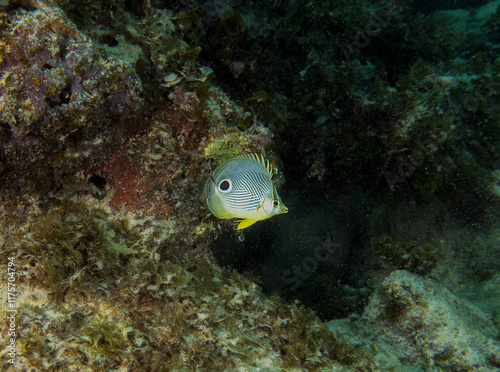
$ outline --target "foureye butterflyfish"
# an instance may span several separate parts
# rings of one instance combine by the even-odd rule
[[[264,159],[262,155],[250,154],[231,159],[218,166],[205,183],[204,193],[208,207],[217,218],[224,219],[239,218],[237,229],[243,229],[250,226],[258,221],[266,219],[278,214],[287,213],[288,209],[282,202],[272,181],[273,169],[269,161]]]

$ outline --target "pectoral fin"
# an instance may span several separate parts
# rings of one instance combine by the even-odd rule
[[[237,227],[237,230],[246,228],[252,225],[258,221],[259,220],[254,220],[248,219],[246,220],[242,220],[238,221],[239,223]]]

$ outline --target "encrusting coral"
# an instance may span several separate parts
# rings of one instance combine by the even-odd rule
[[[37,9],[27,10],[18,7],[8,12],[9,23],[3,22],[0,26],[1,43],[0,54],[1,81],[0,90],[0,115],[3,150],[4,175],[7,186],[19,185],[24,188],[35,186],[49,191],[55,178],[61,179],[68,178],[90,153],[96,154],[102,143],[112,146],[119,141],[120,134],[115,131],[118,118],[128,117],[142,107],[143,101],[141,97],[142,85],[139,79],[124,63],[112,58],[107,58],[97,53],[92,42],[75,27],[58,7],[41,3]]]
[[[264,297],[256,283],[240,274],[216,266],[201,248],[183,252],[173,245],[170,221],[147,225],[148,221],[133,218],[131,212],[116,213],[109,209],[106,202],[94,202],[89,198],[81,197],[72,201],[67,201],[44,217],[36,219],[25,232],[21,231],[2,253],[2,262],[12,255],[19,269],[18,328],[18,362],[20,366],[56,370],[67,368],[83,370],[131,368],[150,368],[155,371],[204,369],[216,371],[237,368],[291,369],[296,368],[334,368],[340,361],[353,366],[360,362],[362,354],[357,352],[344,340],[327,331],[310,310],[294,305],[282,305],[277,299]]]

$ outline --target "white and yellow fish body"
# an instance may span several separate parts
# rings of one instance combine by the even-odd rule
[[[278,214],[287,213],[288,209],[282,202],[272,181],[273,170],[268,160],[264,160],[262,155],[251,154],[231,159],[220,165],[206,182],[204,192],[208,208],[217,217],[223,219],[240,218],[238,229],[243,229],[261,220],[267,219]]]

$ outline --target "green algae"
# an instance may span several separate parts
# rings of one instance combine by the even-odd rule
[[[114,218],[87,198],[87,204],[80,199],[65,202],[34,221],[28,230],[19,232],[19,264],[27,267],[21,283],[36,288],[28,302],[18,310],[26,322],[35,321],[46,324],[44,333],[28,333],[24,326],[22,347],[28,354],[21,353],[20,358],[36,355],[38,368],[47,368],[54,357],[54,350],[64,347],[65,353],[61,363],[84,364],[94,368],[112,369],[124,364],[130,367],[147,363],[155,370],[183,370],[196,367],[215,371],[231,369],[242,365],[255,366],[269,364],[283,368],[334,368],[337,364],[358,365],[366,356],[339,335],[331,334],[311,310],[298,305],[283,304],[276,298],[266,298],[253,280],[233,271],[216,267],[203,254],[181,250],[168,240],[158,246],[158,229],[145,233],[130,223],[125,216]],[[55,342],[58,346],[48,347]]]
[[[212,146],[205,148],[205,154],[207,157],[214,158],[220,164],[229,159],[239,156],[243,155],[247,153],[248,145],[248,140],[237,131],[230,132],[224,139],[217,140],[210,145]]]

